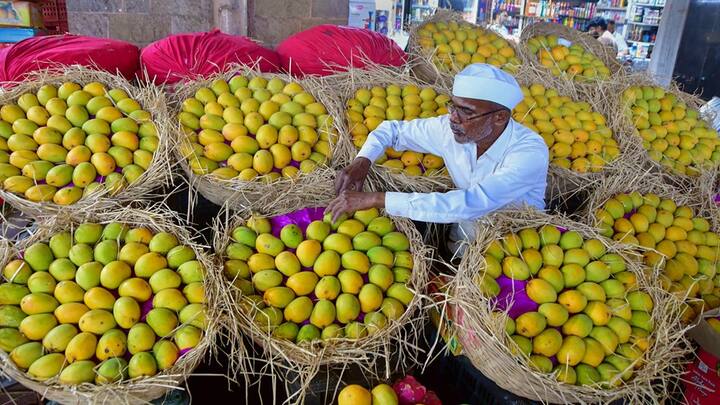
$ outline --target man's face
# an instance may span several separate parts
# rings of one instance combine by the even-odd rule
[[[456,142],[463,144],[466,143],[479,143],[489,140],[492,135],[494,130],[504,128],[511,115],[508,110],[497,104],[488,101],[457,97],[452,97],[453,106],[450,112],[450,125]]]
[[[607,29],[610,33],[614,33],[615,31],[615,23],[611,21],[612,22],[608,22]]]
[[[601,28],[598,26],[593,26],[595,27],[590,27],[588,32],[595,38],[599,38],[601,34]]]

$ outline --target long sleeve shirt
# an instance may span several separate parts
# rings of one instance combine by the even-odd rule
[[[385,121],[372,132],[358,154],[374,162],[389,146],[399,151],[411,150],[423,153],[431,153],[442,157],[450,175],[458,189],[443,193],[409,193],[387,192],[385,196],[386,211],[392,215],[405,217],[419,221],[442,223],[460,223],[464,233],[470,233],[472,226],[469,222],[484,216],[493,211],[509,205],[528,205],[543,209],[548,165],[548,148],[540,136],[526,127],[511,119],[503,133],[484,154],[477,156],[477,147],[475,143],[461,144],[456,142],[449,124],[449,114],[438,117],[408,121]]]

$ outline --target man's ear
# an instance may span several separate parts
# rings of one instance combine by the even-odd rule
[[[498,112],[495,116],[495,120],[496,124],[501,125],[505,125],[509,120],[511,116],[510,110],[505,109]]]

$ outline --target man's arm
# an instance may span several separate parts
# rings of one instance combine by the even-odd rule
[[[370,133],[366,141],[357,156],[366,158],[372,162],[376,160],[390,147],[399,151],[407,150],[438,155],[442,154],[445,141],[443,137],[446,130],[443,120],[447,120],[446,116],[424,119],[416,119],[409,121],[385,121]]]
[[[440,223],[451,223],[476,219],[519,199],[540,181],[546,181],[548,162],[548,152],[546,147],[529,146],[509,153],[503,166],[494,174],[468,189],[451,191],[444,193],[399,193],[391,192],[385,193],[385,210],[392,215],[406,217],[413,220]]]

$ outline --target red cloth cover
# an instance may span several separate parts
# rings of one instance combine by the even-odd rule
[[[139,49],[133,44],[120,40],[64,34],[59,35],[35,37],[24,40],[0,52],[0,81],[17,81],[22,80],[23,76],[33,71],[57,65],[81,65],[98,68],[114,74],[118,72],[128,79],[133,79],[139,67]]]
[[[186,78],[194,78],[200,76],[207,76],[225,69],[228,64],[237,63],[253,66],[257,63],[257,68],[264,72],[277,72],[279,61],[277,54],[273,51],[261,46],[247,37],[224,34],[217,29],[210,32],[192,33],[173,35],[153,43],[144,48],[141,53],[141,66],[145,68],[151,81],[154,77],[156,82],[171,84]]]
[[[322,76],[331,74],[335,71],[343,71],[350,67],[363,68],[368,60],[376,64],[392,66],[401,66],[407,61],[407,54],[391,39],[379,33],[369,30],[345,26],[327,25],[320,25],[290,36],[277,47],[277,52],[280,57],[283,69],[287,72],[299,77],[306,75],[318,75]]]

